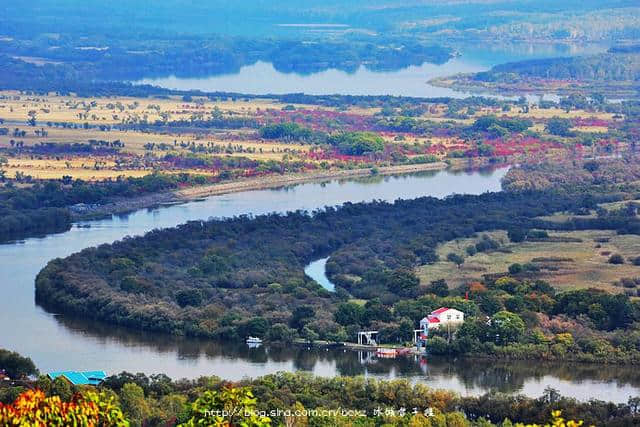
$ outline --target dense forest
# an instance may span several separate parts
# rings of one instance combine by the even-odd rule
[[[406,334],[427,310],[443,305],[459,307],[472,316],[515,316],[523,328],[515,331],[512,339],[494,341],[492,330],[477,329],[468,333],[471,344],[458,348],[432,345],[435,352],[466,352],[499,355],[510,345],[531,345],[531,351],[521,351],[523,357],[558,357],[545,351],[544,339],[524,333],[524,325],[542,327],[540,315],[579,318],[583,315],[592,316],[583,341],[576,339],[573,356],[585,360],[598,351],[593,341],[603,340],[619,348],[610,361],[637,362],[640,354],[637,338],[623,344],[607,333],[628,328],[640,317],[639,307],[624,294],[614,297],[605,293],[583,290],[571,295],[557,292],[535,278],[535,270],[526,265],[504,274],[514,278],[506,284],[494,278],[487,278],[467,301],[469,287],[449,290],[446,283],[419,284],[413,268],[436,261],[435,244],[496,229],[509,230],[512,240],[524,239],[530,230],[554,230],[597,229],[639,234],[640,220],[625,213],[594,217],[582,217],[600,202],[622,200],[629,195],[623,185],[614,181],[599,188],[586,180],[582,184],[591,194],[563,189],[513,191],[472,196],[453,196],[445,199],[423,198],[408,201],[361,203],[326,208],[313,213],[293,212],[285,215],[243,216],[223,220],[193,221],[173,229],[152,231],[148,235],[88,249],[63,260],[53,260],[39,275],[36,282],[37,302],[55,309],[128,326],[176,334],[187,334],[236,339],[249,335],[263,336],[273,341],[290,341],[298,337],[336,341],[352,340],[359,327],[376,326],[388,342],[404,342],[411,338]],[[331,254],[327,272],[339,289],[332,294],[305,276],[302,269],[308,262]],[[576,213],[576,217],[564,223],[542,221],[536,217],[564,211]],[[602,307],[593,313],[562,302],[575,297],[583,307]],[[615,171],[626,166],[622,160],[601,166]],[[579,167],[591,173],[601,173],[589,163]],[[364,306],[349,301],[353,298],[366,300]],[[529,301],[531,293],[539,296]]]

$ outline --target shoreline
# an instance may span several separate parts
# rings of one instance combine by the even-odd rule
[[[259,178],[253,178],[226,183],[213,184],[185,189],[174,192],[180,199],[187,201],[198,198],[231,193],[267,189],[318,181],[353,178],[369,176],[373,176],[373,168],[327,171],[307,173],[297,173],[277,176],[269,175]],[[444,162],[431,163],[412,165],[401,165],[376,168],[376,175],[386,175],[416,173],[416,172],[446,170],[449,166]]]
[[[464,73],[451,76],[433,78],[427,82],[434,86],[470,94],[474,96],[506,97],[511,98],[526,95],[542,96],[547,95],[560,97],[587,92],[599,92],[611,99],[633,99],[637,97],[631,84],[606,84],[599,85],[593,82],[583,81],[572,81],[568,84],[560,86],[551,81],[536,81],[533,85],[529,86],[519,83],[512,84],[501,82],[478,82],[470,79],[475,73]]]
[[[320,181],[373,176],[373,168],[363,168],[361,169],[339,170],[279,175],[269,175],[257,178],[245,178],[229,182],[212,184],[150,194],[133,198],[118,200],[101,206],[90,213],[73,215],[73,222],[87,221],[115,214],[125,214],[141,209],[156,207],[166,205],[185,203],[199,199],[224,194],[270,189],[291,185]],[[450,166],[444,162],[389,166],[376,168],[377,172],[375,175],[407,174],[428,171],[435,171],[446,170]]]

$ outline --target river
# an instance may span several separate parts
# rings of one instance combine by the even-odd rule
[[[359,179],[303,184],[282,188],[221,195],[179,205],[142,210],[129,214],[78,224],[67,232],[0,245],[0,346],[31,357],[42,371],[77,369],[102,369],[114,374],[124,370],[149,374],[163,372],[174,378],[215,375],[232,380],[281,371],[305,370],[320,375],[364,375],[383,378],[403,377],[466,394],[479,394],[490,390],[525,393],[531,396],[539,396],[548,384],[565,394],[585,399],[595,397],[621,402],[640,391],[640,374],[633,368],[605,366],[474,361],[434,359],[377,360],[370,355],[340,350],[264,347],[249,350],[245,344],[221,343],[205,340],[152,334],[50,313],[34,303],[34,278],[50,259],[67,256],[84,248],[114,241],[127,236],[139,235],[156,228],[170,227],[190,220],[301,209],[311,210],[348,201],[391,200],[424,196],[444,197],[456,193],[477,194],[488,191],[498,191],[506,168],[493,171],[457,172],[435,171],[403,176],[376,176]]]

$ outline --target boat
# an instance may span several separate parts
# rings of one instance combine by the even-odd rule
[[[376,353],[378,358],[395,358],[397,355],[397,350],[393,348],[384,348],[378,347]]]
[[[261,344],[262,342],[262,340],[261,339],[257,337],[253,337],[249,336],[246,341],[247,344]]]

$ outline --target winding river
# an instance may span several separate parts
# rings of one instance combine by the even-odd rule
[[[163,372],[174,378],[215,375],[232,380],[248,376],[253,377],[284,370],[289,371],[302,370],[325,376],[340,375],[362,375],[384,378],[403,377],[466,394],[480,394],[488,391],[519,392],[538,397],[546,386],[552,386],[564,394],[586,399],[593,397],[620,402],[640,392],[640,374],[634,368],[586,365],[548,364],[407,358],[392,360],[377,360],[372,355],[340,350],[264,347],[249,349],[246,345],[152,334],[79,319],[48,312],[34,303],[34,278],[50,259],[66,256],[85,248],[144,233],[155,228],[171,227],[190,220],[301,209],[311,210],[348,201],[392,200],[425,196],[443,197],[456,193],[477,194],[488,191],[498,191],[506,168],[490,171],[458,172],[440,171],[401,176],[377,176],[360,179],[301,184],[283,188],[228,194],[173,206],[142,210],[129,214],[78,224],[67,232],[0,245],[0,346],[29,356],[43,372],[68,369],[103,369],[112,374],[124,370],[149,374]],[[323,274],[324,265],[314,267]]]

